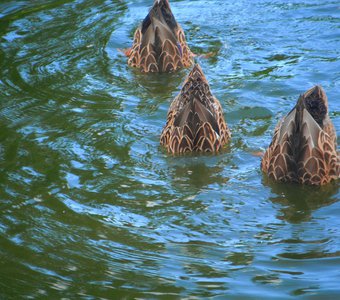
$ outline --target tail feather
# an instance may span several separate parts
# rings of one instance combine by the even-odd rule
[[[140,68],[142,72],[156,71],[157,72],[171,72],[183,67],[188,67],[192,65],[194,56],[187,45],[182,28],[178,25],[172,12],[168,0],[155,0],[153,6],[143,21],[140,27],[136,30],[133,45],[130,52],[127,54],[129,58],[127,63],[131,66]],[[156,66],[153,65],[152,68],[148,65],[140,63],[143,59],[145,63],[145,49],[151,49],[156,62]]]
[[[262,160],[261,165],[263,171],[268,173],[269,177],[279,181],[293,181],[313,185],[322,185],[339,176],[339,160],[336,150],[336,146],[333,132],[334,128],[329,118],[325,113],[328,107],[327,102],[327,98],[323,90],[317,86],[300,96],[295,107],[279,124],[276,130],[271,144],[267,150]],[[323,125],[326,124],[325,131]]]
[[[184,34],[175,19],[171,11],[169,3],[167,0],[156,0],[153,6],[143,21],[141,25],[137,30],[135,35],[134,44],[130,53],[128,62],[131,66],[140,67],[142,71],[147,72],[154,70],[158,72],[171,72],[184,66],[189,66],[189,58],[186,56],[184,61],[182,48],[188,48],[185,41],[179,41],[178,36],[180,31],[182,36]],[[151,49],[151,54],[153,55],[156,62],[152,68],[146,63],[146,56],[150,54],[148,49]]]
[[[171,153],[180,153],[188,151],[189,147],[193,151],[208,151],[213,152],[217,151],[228,141],[230,134],[229,130],[224,120],[222,109],[217,99],[212,96],[208,83],[200,67],[197,65],[189,74],[180,93],[175,99],[171,105],[169,110],[167,123],[163,130],[161,137],[161,144],[165,145]],[[182,140],[175,141],[175,133],[180,133]],[[176,147],[173,146],[175,143]]]
[[[314,185],[318,185],[326,183],[330,180],[332,176],[329,176],[329,172],[337,163],[337,157],[333,147],[332,146],[332,138],[326,133],[325,133],[308,111],[305,108],[302,112],[302,120],[300,136],[301,143],[298,152],[297,174],[300,182]]]

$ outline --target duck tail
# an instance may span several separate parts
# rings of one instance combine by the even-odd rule
[[[333,138],[324,129],[328,119],[328,104],[327,97],[323,89],[319,86],[315,86],[299,97],[296,108],[297,110],[296,121],[298,129],[297,133],[298,147],[296,150],[297,174],[300,183],[312,185],[321,185],[327,183],[338,173],[336,165],[337,163],[337,155]]]
[[[208,83],[200,66],[197,63],[190,72],[181,92],[180,97],[182,97],[184,103],[181,111],[176,117],[174,121],[174,126],[183,128],[183,129],[189,136],[192,143],[193,150],[202,151],[216,151],[216,147],[219,147],[218,143],[220,132],[217,120],[210,106],[210,102],[209,98],[212,97]]]

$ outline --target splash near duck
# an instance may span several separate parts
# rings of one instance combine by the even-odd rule
[[[323,185],[328,183],[333,180],[338,179],[340,175],[340,160],[337,150],[336,133],[335,128],[328,114],[328,102],[327,97],[323,89],[319,86],[315,86],[299,97],[296,105],[279,123],[276,127],[272,141],[269,147],[266,151],[261,163],[261,168],[271,178],[277,181],[286,182],[293,182],[310,185]]]
[[[188,47],[183,30],[179,24],[177,23],[173,14],[168,0],[155,0],[153,6],[148,14],[136,31],[134,35],[133,47],[124,53],[128,56],[128,65],[138,68],[143,72],[172,72],[184,67],[190,67],[193,63],[193,54]]]
[[[184,82],[182,89],[177,97],[173,101],[168,112],[166,124],[162,132],[160,140],[161,145],[165,146],[168,152],[175,154],[179,154],[189,152],[218,152],[229,140],[231,135],[223,115],[223,111],[220,103],[212,94],[207,79],[206,79],[200,66],[197,63]]]

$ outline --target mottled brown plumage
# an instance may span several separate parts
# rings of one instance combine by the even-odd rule
[[[328,115],[328,102],[327,97],[323,89],[319,86],[315,86],[299,97],[296,105],[289,114],[280,121],[275,130],[273,139],[262,160],[261,165],[262,170],[271,178],[278,181],[287,182],[294,182],[311,185],[323,185],[329,183],[331,180],[338,179],[340,175],[340,159],[337,152],[336,133],[335,129]]]
[[[134,37],[133,45],[131,49],[125,52],[128,57],[128,64],[133,67],[139,68],[143,72],[172,72],[183,67],[190,67],[193,63],[193,54],[188,47],[183,30],[176,21],[172,13],[168,0],[155,0],[154,4],[150,11],[140,26],[136,30]]]
[[[212,95],[209,85],[199,65],[197,63],[186,79],[180,93],[173,101],[168,112],[167,121],[160,138],[160,143],[165,146],[168,152],[175,154],[195,151],[200,152],[217,152],[227,143],[230,138],[230,132],[224,118],[222,108],[219,101]]]

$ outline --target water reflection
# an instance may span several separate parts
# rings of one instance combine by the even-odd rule
[[[263,182],[265,185],[270,187],[275,196],[270,197],[270,199],[273,203],[277,203],[281,204],[280,214],[276,217],[281,220],[285,220],[292,223],[298,223],[308,221],[310,220],[314,211],[322,207],[328,206],[339,201],[339,184],[334,182],[325,186],[319,187],[302,186],[295,184],[285,184],[273,182],[267,178],[264,178]]]
[[[251,252],[251,251],[247,252],[233,252],[229,253],[227,257],[226,256],[225,261],[229,261],[233,266],[237,267],[251,265],[253,262],[255,257],[254,256]]]
[[[224,169],[220,164],[214,165],[209,164],[209,157],[206,163],[204,161],[204,156],[200,156],[198,157],[191,157],[191,163],[187,160],[181,159],[179,160],[183,160],[183,164],[177,163],[173,165],[171,173],[172,181],[173,186],[178,188],[179,186],[192,188],[194,186],[196,190],[200,190],[207,187],[212,184],[217,185],[224,186],[230,179],[222,174]],[[217,161],[214,158],[213,161]]]
[[[179,92],[183,81],[189,69],[185,69],[173,74],[144,74],[137,72],[139,71],[134,70],[133,74],[134,80],[138,85],[141,92],[137,95],[140,99],[134,110],[136,113],[150,116],[153,113],[158,113],[157,116],[160,116],[159,112],[160,106],[164,116],[163,119],[164,126],[166,119],[166,113],[173,99]]]

